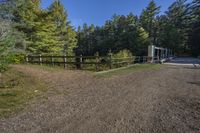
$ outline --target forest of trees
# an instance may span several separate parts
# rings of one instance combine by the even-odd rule
[[[194,0],[190,3],[185,0],[177,0],[172,4],[164,14],[160,15],[160,6],[157,6],[155,2],[151,1],[147,7],[143,10],[140,16],[137,16],[132,13],[126,16],[124,15],[114,15],[111,19],[106,21],[102,27],[91,25],[84,24],[83,27],[79,27],[77,33],[78,44],[77,45],[78,47],[76,51],[78,53],[82,53],[85,55],[92,55],[98,51],[102,54],[106,54],[110,50],[117,52],[123,49],[127,49],[131,51],[135,55],[147,55],[147,47],[152,44],[157,46],[169,48],[173,50],[176,55],[191,55],[196,56],[200,55],[200,0]]]
[[[0,56],[4,55],[5,56],[13,53],[61,55],[65,54],[68,55],[93,55],[98,52],[102,55],[107,55],[109,51],[116,53],[122,50],[126,49],[132,52],[133,55],[147,55],[147,47],[152,44],[158,46],[170,48],[178,55],[191,55],[196,56],[200,55],[200,0],[193,0],[191,3],[186,0],[176,0],[168,9],[164,14],[160,14],[161,7],[159,6],[152,0],[142,12],[140,16],[137,16],[132,13],[128,15],[119,15],[115,14],[110,20],[107,20],[103,26],[88,25],[86,24],[75,29],[68,19],[68,15],[66,10],[60,1],[61,0],[56,0],[46,9],[41,9],[41,0],[0,0]]]

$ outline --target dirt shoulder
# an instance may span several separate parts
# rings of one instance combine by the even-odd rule
[[[168,66],[161,69],[144,71],[116,77],[112,78],[102,78],[96,77],[89,73],[78,71],[65,71],[61,70],[53,72],[46,71],[41,69],[25,66],[13,66],[19,70],[25,72],[43,80],[51,87],[47,93],[45,93],[43,97],[29,105],[24,111],[9,118],[0,120],[0,128],[1,132],[42,132],[46,132],[89,133],[111,133],[154,132],[200,132],[200,69],[194,69],[193,67],[177,66]]]

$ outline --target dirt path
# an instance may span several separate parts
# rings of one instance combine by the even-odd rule
[[[194,69],[193,67],[175,66],[168,66],[159,70],[154,70],[142,72],[138,72],[124,76],[112,78],[97,78],[88,73],[68,71],[52,72],[52,73],[38,69],[25,66],[15,66],[17,69],[42,79],[47,78],[46,82],[52,87],[40,100],[36,100],[33,104],[29,106],[22,112],[10,118],[0,120],[0,130],[2,133],[7,132],[14,132],[21,133],[25,132],[42,133],[48,132],[69,133],[117,133],[150,132],[200,132],[200,69]]]

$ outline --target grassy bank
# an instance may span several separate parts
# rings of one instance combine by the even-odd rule
[[[0,75],[0,118],[10,116],[11,114],[16,112],[24,108],[25,104],[31,100],[33,98],[39,95],[43,92],[47,90],[47,88],[44,83],[43,83],[37,79],[29,75],[25,75],[24,73],[11,69]]]
[[[118,68],[120,69],[115,69],[107,71],[100,72],[96,73],[96,76],[103,77],[110,77],[115,76],[124,75],[132,73],[139,71],[147,70],[152,69],[158,69],[162,67],[162,65],[158,64],[139,64],[141,65],[137,64],[139,65],[133,65],[128,67]]]

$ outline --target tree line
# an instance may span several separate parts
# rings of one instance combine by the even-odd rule
[[[102,54],[106,54],[110,49],[114,52],[119,52],[120,50],[127,49],[131,51],[133,55],[147,55],[147,49],[148,45],[154,45],[169,48],[173,50],[175,54],[180,55],[191,55],[196,56],[200,55],[200,0],[194,0],[190,3],[185,0],[176,0],[168,9],[164,14],[160,15],[160,11],[161,7],[156,5],[155,1],[151,1],[148,5],[142,12],[140,16],[135,15],[132,13],[126,16],[124,15],[114,15],[111,19],[106,21],[102,27],[91,25],[84,24],[82,27],[79,27],[77,32],[78,44],[77,53],[83,53],[87,55],[91,55],[98,51]]]
[[[107,20],[103,26],[87,25],[79,26],[76,31],[68,19],[68,15],[60,0],[56,0],[46,9],[41,9],[41,0],[0,0],[0,51],[0,55],[4,55],[15,52],[20,52],[28,54],[50,54],[59,55],[63,54],[70,55],[94,55],[97,51],[102,55],[106,55],[111,51],[114,53],[124,50],[129,50],[134,55],[147,55],[147,49],[148,45],[154,45],[162,47],[166,47],[174,50],[175,53],[179,55],[189,55],[198,56],[200,52],[200,0],[193,0],[191,3],[186,0],[176,0],[168,9],[164,14],[160,14],[161,7],[156,5],[156,3],[152,0],[142,12],[140,16],[135,15],[131,13],[127,15],[119,15],[115,14],[111,19]]]

